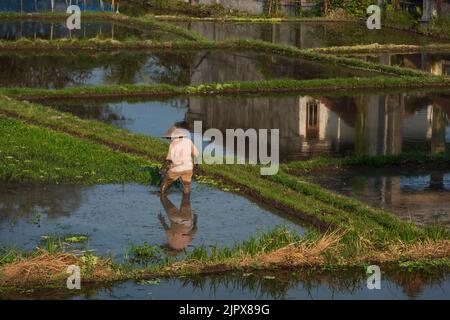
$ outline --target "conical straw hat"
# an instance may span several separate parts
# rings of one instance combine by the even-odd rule
[[[166,138],[182,138],[187,137],[189,136],[189,132],[185,129],[176,127],[177,126],[172,126],[171,128],[164,133],[163,137]]]

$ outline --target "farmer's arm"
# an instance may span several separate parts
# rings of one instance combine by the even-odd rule
[[[171,151],[171,146],[169,146],[169,150],[165,160],[162,167],[160,171],[160,174],[164,174],[169,170],[171,162],[172,162]]]

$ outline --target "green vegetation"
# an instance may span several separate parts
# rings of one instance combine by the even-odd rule
[[[57,239],[61,241],[61,242],[70,243],[84,243],[88,241],[88,236],[81,234],[76,234],[62,235],[50,234],[52,235],[48,235],[42,236],[43,241],[44,240],[53,239]]]
[[[48,129],[25,124],[16,120],[0,117],[0,130],[2,138],[0,142],[0,180],[4,183],[32,183],[36,182],[49,183],[71,183],[98,184],[135,181],[142,183],[148,183],[148,176],[140,170],[141,166],[151,164],[138,158],[112,151],[108,148],[89,141],[81,140],[66,134],[54,132]]]
[[[307,60],[340,65],[356,69],[372,72],[377,72],[400,76],[422,77],[429,75],[424,71],[408,69],[395,66],[382,65],[368,62],[359,59],[343,57],[318,53],[310,50],[303,50],[289,45],[275,44],[257,40],[229,40],[221,42],[203,41],[191,42],[187,41],[162,43],[149,40],[145,41],[129,40],[124,43],[113,40],[90,39],[58,40],[41,40],[33,41],[20,39],[19,41],[6,41],[0,42],[0,48],[7,49],[50,49],[54,48],[59,50],[80,48],[81,49],[105,50],[131,48],[169,48],[178,49],[182,48],[197,49],[221,49],[254,50],[260,52],[272,53],[290,57],[306,59]]]
[[[150,28],[158,28],[162,30],[176,34],[188,40],[197,41],[205,41],[206,39],[202,36],[197,33],[175,25],[170,23],[166,23],[166,22],[155,19],[151,16],[137,17],[132,17],[119,14],[114,15],[110,16],[114,21],[118,21],[123,22],[129,25],[136,25],[142,27],[143,29]]]
[[[292,171],[300,173],[305,173],[313,169],[330,167],[357,166],[367,166],[374,167],[395,166],[410,164],[415,165],[436,165],[436,163],[441,163],[445,164],[450,162],[450,154],[446,152],[435,154],[431,154],[423,152],[406,152],[398,155],[392,155],[370,156],[364,155],[341,158],[327,157],[318,157],[310,160],[302,161],[294,161],[282,165],[283,170],[288,171]]]
[[[266,203],[298,216],[311,223],[322,230],[340,228],[346,230],[345,240],[348,245],[349,254],[356,254],[358,250],[367,250],[371,248],[382,248],[390,241],[397,239],[409,243],[433,238],[435,240],[448,237],[445,233],[436,232],[432,229],[420,229],[391,215],[355,200],[347,199],[281,171],[278,175],[267,178],[259,176],[259,166],[241,166],[214,165],[212,166],[201,166],[202,175],[210,176],[234,188],[239,188],[242,193],[250,195]],[[21,102],[11,101],[3,103],[0,99],[0,111],[8,108],[8,112],[14,111],[16,116],[43,126],[49,126],[57,130],[79,135],[107,145],[117,150],[121,150],[146,157],[153,160],[162,158],[168,147],[157,139],[146,136],[134,135],[104,124],[93,121],[86,121],[42,106]],[[115,143],[120,136],[120,144]]]
[[[162,259],[162,254],[160,248],[159,248],[155,246],[147,244],[149,243],[145,243],[141,245],[132,245],[129,250],[129,254],[131,255],[130,260],[133,262],[137,262],[141,263],[146,262],[146,263],[150,262],[157,263],[155,262],[160,262]]]
[[[370,262],[393,263],[407,270],[423,270],[430,267],[449,268],[449,232],[442,227],[434,226],[418,227],[382,210],[371,207],[362,202],[344,197],[304,180],[298,173],[321,167],[353,165],[385,166],[409,163],[418,164],[433,162],[449,163],[450,159],[448,153],[433,155],[411,153],[394,156],[372,157],[362,156],[339,159],[321,158],[309,161],[284,164],[276,176],[260,177],[260,166],[240,165],[235,166],[217,165],[200,167],[200,181],[244,194],[265,204],[306,221],[313,227],[303,238],[282,228],[267,231],[229,248],[196,248],[181,261],[173,261],[164,257],[160,249],[147,243],[131,246],[128,252],[132,262],[146,263],[145,270],[129,265],[113,265],[109,260],[87,252],[79,258],[64,251],[69,244],[80,244],[89,240],[86,235],[48,235],[43,238],[44,248],[26,254],[11,248],[0,249],[0,277],[1,286],[3,274],[13,275],[6,283],[24,284],[23,271],[29,265],[42,267],[34,280],[38,282],[45,278],[51,284],[60,274],[52,272],[58,267],[62,273],[69,264],[81,263],[83,276],[96,281],[108,281],[120,279],[140,279],[142,285],[159,284],[155,277],[169,275],[201,274],[221,271],[314,266],[320,268],[330,268],[346,266],[363,266]],[[448,49],[448,45],[406,46],[367,46],[303,50],[290,46],[251,40],[209,41],[196,33],[161,21],[152,16],[130,17],[120,15],[88,14],[88,18],[107,18],[117,22],[142,28],[157,28],[179,35],[182,39],[169,42],[131,39],[120,41],[95,39],[38,41],[22,39],[18,41],[0,41],[0,50],[69,50],[156,49],[214,49],[253,50],[390,75],[371,78],[328,79],[300,81],[286,79],[255,82],[212,83],[189,86],[174,86],[166,84],[146,85],[124,85],[72,88],[54,90],[19,88],[0,88],[0,133],[3,138],[0,144],[0,178],[3,183],[74,183],[93,184],[126,182],[157,183],[159,165],[154,162],[164,159],[168,145],[160,139],[130,133],[97,121],[83,120],[41,105],[14,100],[4,95],[22,99],[101,97],[195,95],[228,94],[259,92],[305,92],[317,90],[346,90],[376,88],[404,88],[441,87],[450,85],[449,77],[429,75],[425,72],[365,62],[361,60],[325,54],[323,52],[340,53],[375,51]],[[346,5],[348,14],[363,16],[362,9],[368,1],[337,1],[331,1],[331,8]],[[449,26],[445,21],[435,21],[432,28],[438,33]],[[268,22],[262,18],[232,17],[253,22]],[[32,223],[40,224],[41,216],[37,211]],[[397,23],[405,25],[413,22],[406,17]],[[13,18],[18,14],[0,14],[0,17]],[[56,18],[55,14],[41,15],[38,18]],[[273,280],[273,276],[266,276],[265,280]]]
[[[219,4],[206,4],[188,3],[184,1],[174,0],[148,0],[144,2],[137,0],[122,0],[120,3],[121,12],[134,15],[140,15],[144,12],[149,12],[157,14],[177,14],[177,16],[188,17],[194,16],[195,17],[205,17],[222,16],[227,13],[223,6]]]
[[[351,260],[342,257],[345,252],[345,247],[341,246],[339,241],[342,234],[330,233],[323,235],[312,231],[301,237],[281,227],[257,235],[248,240],[230,247],[213,248],[209,251],[205,248],[198,248],[181,260],[167,262],[163,259],[155,259],[143,267],[126,264],[115,264],[108,258],[98,256],[89,251],[78,257],[66,252],[58,251],[50,252],[39,249],[27,253],[8,248],[0,248],[0,282],[3,288],[14,291],[32,287],[37,284],[41,287],[59,286],[66,283],[66,270],[69,265],[80,265],[83,281],[101,283],[132,279],[143,285],[159,285],[159,277],[203,275],[220,272],[238,271],[243,273],[243,277],[247,278],[260,270],[291,270],[294,266],[299,273],[290,273],[296,275],[304,272],[311,274],[334,270],[344,271],[356,267],[364,269],[369,263],[377,263],[388,271],[395,265],[400,270],[410,273],[417,270],[430,273],[435,270],[449,272],[450,262],[448,258],[430,259],[428,251],[440,249],[440,253],[448,253],[448,247],[441,250],[448,242],[434,244],[426,243],[410,246],[402,244],[371,256],[361,256]],[[154,258],[156,252],[150,245],[137,249],[137,253]],[[23,277],[23,272],[30,269],[39,270],[28,277]],[[264,280],[274,280],[275,276],[264,274]]]
[[[219,247],[215,246],[210,249],[210,253],[207,247],[197,247],[183,259],[184,261],[207,262],[212,263],[221,262],[232,259],[241,260],[250,257],[254,257],[261,254],[269,253],[281,248],[300,241],[305,241],[308,239],[316,239],[321,237],[313,231],[312,231],[303,238],[291,232],[285,227],[279,227],[272,230],[267,230],[266,232],[262,232],[240,243],[236,243],[233,247]]]
[[[442,17],[438,18],[434,17],[431,21],[429,27],[427,31],[433,34],[441,35],[445,37],[449,37],[450,39],[450,18],[448,17]]]
[[[137,26],[143,31],[147,31],[150,29],[158,29],[175,34],[186,40],[195,41],[203,41],[206,39],[195,32],[177,26],[154,18],[151,16],[134,17],[113,13],[102,13],[84,12],[82,17],[88,21],[108,20],[121,23],[129,27],[132,26]],[[30,14],[10,13],[0,13],[0,19],[37,19],[54,20],[56,19],[64,21],[68,16],[68,14],[62,13],[34,13]]]
[[[69,99],[75,96],[79,98],[120,97],[165,97],[183,95],[205,95],[259,93],[303,93],[332,91],[338,92],[344,89],[347,93],[351,90],[381,89],[404,88],[431,88],[448,87],[450,83],[450,78],[443,76],[408,77],[384,77],[362,78],[321,79],[307,80],[290,80],[286,79],[276,80],[270,80],[254,82],[234,81],[226,83],[217,83],[183,86],[176,86],[167,84],[133,85],[118,85],[83,87],[71,87],[58,90],[26,88],[0,88],[0,94],[19,99],[31,100],[36,99]]]
[[[441,44],[436,43],[436,44],[415,45],[411,45],[381,44],[359,45],[353,46],[345,46],[331,47],[317,48],[307,49],[307,50],[321,53],[334,54],[347,54],[358,53],[362,54],[379,53],[389,53],[393,54],[398,53],[409,53],[432,52],[446,52],[450,51],[450,44]]]
[[[68,113],[64,113],[41,105],[24,102],[15,101],[5,97],[0,97],[0,113],[10,116],[19,118],[30,123],[60,131],[79,137],[103,144],[117,150],[124,152],[136,153],[144,156],[151,155],[154,160],[161,160],[166,154],[168,146],[162,139],[150,138],[144,135],[136,135],[124,130],[119,129],[101,122],[81,119]],[[139,177],[143,178],[149,175],[141,170],[141,166],[153,166],[153,163],[143,162],[133,162],[133,158],[117,158],[127,163],[124,159],[127,159],[129,165],[114,169],[120,171],[115,173],[124,178],[128,175],[130,177],[136,177],[138,181],[142,181]],[[100,171],[108,177],[114,177],[113,172],[107,173],[103,169],[95,174],[96,177]],[[108,155],[114,160],[115,159],[112,155],[116,155],[116,152]],[[97,157],[92,158],[102,162]],[[82,154],[77,157],[84,157]],[[101,149],[106,151],[109,149]],[[116,156],[124,156],[119,154]]]
[[[24,256],[24,253],[11,247],[1,247],[0,250],[0,267],[4,265],[13,263],[17,261]]]

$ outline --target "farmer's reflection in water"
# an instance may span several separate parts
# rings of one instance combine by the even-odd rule
[[[159,219],[167,235],[168,243],[170,253],[175,254],[184,249],[191,244],[197,231],[197,215],[192,212],[190,204],[190,194],[183,194],[180,208],[178,208],[168,199],[167,194],[161,194],[161,202],[167,214],[169,221],[168,225],[163,215],[159,214]]]

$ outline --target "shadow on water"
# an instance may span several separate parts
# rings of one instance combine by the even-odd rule
[[[344,67],[335,64],[331,65],[299,59],[295,59],[269,54],[264,54],[248,51],[239,52],[225,51],[174,51],[133,51],[109,53],[28,53],[15,54],[7,53],[0,54],[0,85],[6,87],[14,87],[61,88],[79,86],[85,86],[119,84],[138,84],[167,83],[175,85],[183,85],[209,83],[237,81],[254,81],[287,78],[302,80],[311,79],[321,79],[343,77],[363,77],[381,75],[377,73],[372,73]]]
[[[380,290],[368,290],[367,285],[367,276],[360,270],[348,270],[329,272],[323,272],[311,270],[298,270],[289,272],[278,271],[274,273],[270,272],[261,272],[245,274],[238,273],[178,278],[163,278],[153,284],[137,283],[132,281],[110,284],[82,285],[82,291],[72,291],[64,289],[37,289],[20,293],[0,294],[1,299],[30,299],[34,298],[43,299],[185,299],[189,300],[204,299],[300,299],[304,300],[327,299],[448,299],[450,291],[450,279],[447,272],[439,271],[418,273],[401,270],[388,270],[382,272]]]

